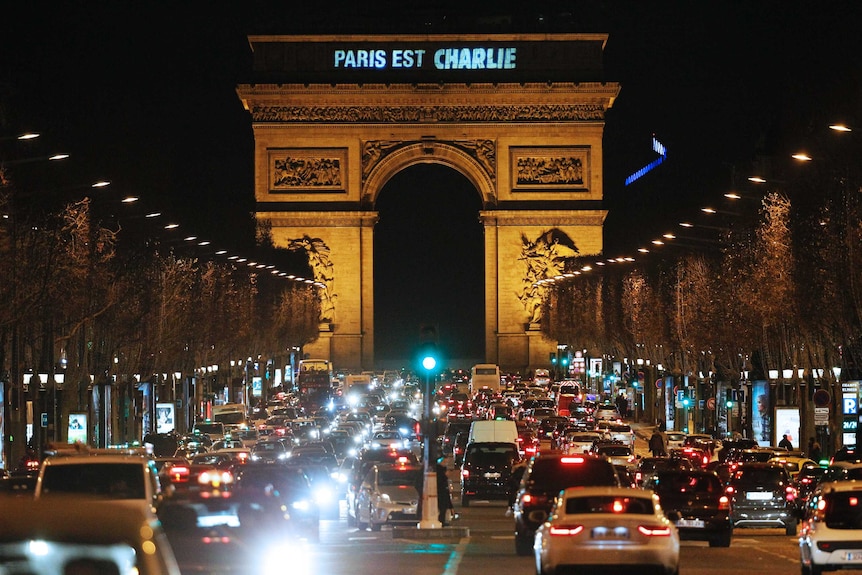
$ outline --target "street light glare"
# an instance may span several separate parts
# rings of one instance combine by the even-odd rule
[[[694,226],[695,225],[689,222],[680,222],[679,226],[680,225],[682,227],[689,228],[693,228]]]
[[[25,133],[20,135],[16,138],[19,140],[29,140],[34,139],[39,137],[41,135],[38,133]]]
[[[729,193],[725,193],[724,196],[729,199],[733,199],[736,200],[741,199],[741,197],[743,197],[736,193],[731,192]]]
[[[98,181],[92,184],[91,188],[100,188],[109,186],[112,182],[103,180],[102,181]]]
[[[706,207],[701,209],[702,212],[710,214],[715,214],[716,212],[716,210],[712,208]]]
[[[747,179],[750,181],[756,183],[766,183],[766,181],[764,178],[757,176],[752,176]]]
[[[129,196],[124,198],[120,201],[123,203],[133,203],[139,200],[139,197],[135,196]]]
[[[811,157],[805,153],[797,153],[790,156],[793,158],[802,161],[812,161],[812,157]]]
[[[66,159],[70,157],[69,154],[65,154],[61,153],[60,154],[56,154],[48,157],[48,160],[53,161]]]
[[[851,132],[852,130],[851,128],[843,124],[834,124],[829,126],[829,128],[835,131],[844,132]]]

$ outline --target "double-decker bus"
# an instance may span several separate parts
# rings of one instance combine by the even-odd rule
[[[299,361],[298,372],[296,378],[300,402],[308,412],[312,412],[321,407],[327,405],[332,397],[333,389],[332,385],[333,373],[333,367],[330,361],[322,359],[305,359]]]

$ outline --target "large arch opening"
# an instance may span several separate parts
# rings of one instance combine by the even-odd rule
[[[436,328],[440,346],[452,365],[469,367],[469,363],[483,360],[485,353],[484,310],[484,250],[483,229],[478,216],[481,206],[480,196],[468,179],[454,169],[436,164],[418,164],[400,171],[385,184],[378,195],[375,207],[380,216],[374,231],[374,324],[376,364],[380,367],[395,368],[406,366],[418,342],[421,326],[431,325]]]

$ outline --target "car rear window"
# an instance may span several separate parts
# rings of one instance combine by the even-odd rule
[[[144,466],[140,463],[82,463],[76,464],[45,466],[41,489],[43,494],[69,493],[94,495],[111,499],[146,499]]]
[[[732,480],[734,484],[759,485],[770,485],[785,480],[786,477],[783,468],[763,468],[745,467],[743,466],[734,473]]]
[[[656,491],[660,493],[718,493],[722,491],[720,481],[717,476],[702,474],[672,473],[660,473],[656,485]]]
[[[608,496],[580,496],[567,498],[565,502],[565,514],[625,514],[650,515],[654,514],[653,502],[650,498],[642,497]]]
[[[628,456],[632,454],[632,452],[630,448],[622,446],[609,446],[605,447],[600,447],[597,452],[602,455],[611,456]]]
[[[421,470],[410,469],[408,470],[393,469],[395,470],[381,470],[378,474],[378,484],[382,486],[418,486],[422,476]]]
[[[619,486],[619,481],[613,466],[609,461],[605,460],[574,456],[570,457],[539,459],[535,460],[529,472],[528,480],[535,489],[556,493],[568,487],[591,486]]]
[[[825,504],[824,517],[827,527],[833,529],[862,529],[862,492],[856,491],[849,492],[839,492],[824,495]]]

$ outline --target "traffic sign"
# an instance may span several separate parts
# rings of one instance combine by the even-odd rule
[[[716,406],[716,401],[714,397],[709,397],[706,401],[706,405],[707,409],[711,410],[715,410]]]
[[[655,381],[655,385],[657,389],[660,389],[662,386],[663,380],[660,378]]]
[[[823,389],[819,389],[814,392],[813,397],[813,402],[816,406],[821,408],[826,407],[830,404],[831,400],[831,395],[827,390]]]
[[[829,407],[814,407],[814,425],[828,425],[829,421]]]

